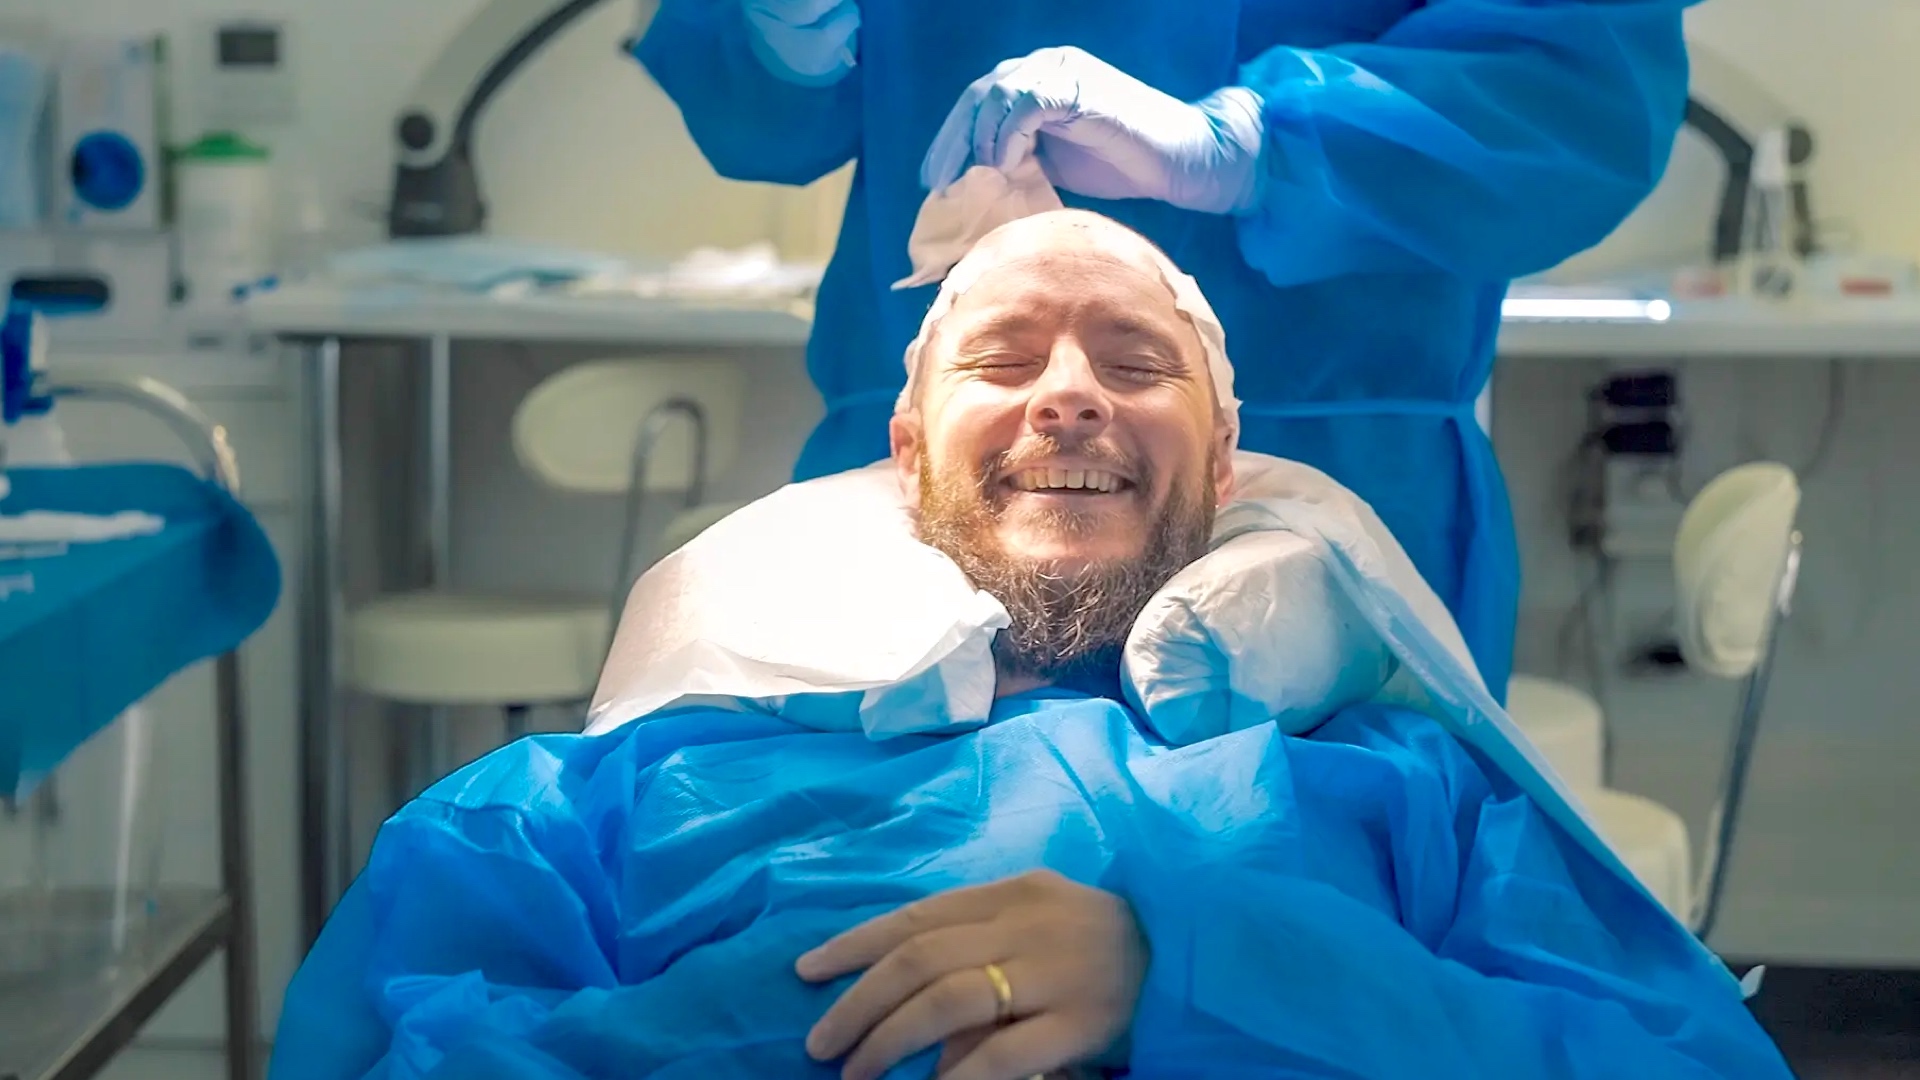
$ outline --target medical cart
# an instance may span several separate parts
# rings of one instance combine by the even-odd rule
[[[40,891],[33,904],[0,902],[0,929],[52,913],[36,966],[0,974],[0,1080],[77,1080],[100,1071],[218,950],[224,953],[228,1075],[238,1080],[258,1076],[255,931],[245,805],[242,675],[237,649],[270,615],[279,597],[279,567],[260,525],[235,501],[240,475],[225,432],[169,386],[147,379],[65,383],[35,388],[41,401],[82,400],[136,409],[164,422],[194,450],[197,470],[147,463],[8,469],[11,491],[0,512],[109,515],[134,511],[162,523],[147,534],[97,542],[0,544],[0,629],[0,791],[10,794],[49,776],[76,749],[176,673],[214,656],[220,885],[209,889],[158,887],[115,896],[112,887],[60,883]],[[114,935],[73,932],[89,923],[107,924],[123,913]],[[41,801],[30,797],[17,812],[32,815]],[[113,633],[129,627],[153,628],[144,633]]]

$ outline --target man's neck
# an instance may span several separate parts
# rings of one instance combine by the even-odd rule
[[[1050,680],[1027,673],[1009,671],[1003,666],[997,666],[995,696],[996,700],[1024,693],[1051,685]]]
[[[1117,667],[1078,671],[1057,677],[1047,677],[1013,669],[1002,663],[996,663],[996,700],[1047,687],[1058,687],[1064,690],[1077,691],[1092,696],[1121,700],[1120,674]]]

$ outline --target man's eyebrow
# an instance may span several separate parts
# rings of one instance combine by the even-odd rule
[[[1099,328],[1104,337],[1129,339],[1151,345],[1169,354],[1169,358],[1178,359],[1185,357],[1180,342],[1168,329],[1160,325],[1129,314],[1116,312],[1102,315],[1099,321]]]
[[[994,315],[975,325],[968,327],[961,336],[962,342],[983,337],[1014,336],[1032,332],[1042,328],[1042,320],[1034,316],[1016,311],[1009,311]]]

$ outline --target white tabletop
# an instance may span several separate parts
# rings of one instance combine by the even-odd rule
[[[245,321],[254,331],[290,338],[447,336],[460,339],[646,343],[672,345],[801,347],[811,327],[812,306],[804,302],[699,303],[635,298],[545,296],[510,299],[422,287],[388,286],[351,288],[322,282],[290,285],[252,298],[245,305]],[[1578,302],[1569,306],[1575,317],[1514,314],[1517,306],[1538,311],[1541,294],[1536,289],[1521,306],[1510,299],[1497,350],[1504,359],[1764,357],[1787,359],[1920,359],[1920,299],[1804,300],[1786,304],[1737,299],[1672,302],[1665,320],[1582,318]]]
[[[1512,300],[1499,337],[1498,352],[1502,358],[1627,358],[1670,359],[1736,357],[1824,360],[1833,359],[1920,359],[1920,300],[1886,298],[1818,300],[1778,303],[1733,299],[1671,302],[1667,319],[1572,319],[1514,315]]]
[[[487,295],[413,286],[346,287],[322,282],[294,284],[260,294],[245,302],[245,320],[251,329],[285,338],[366,337],[430,338],[443,335],[459,339],[588,342],[641,342],[666,345],[757,346],[797,347],[805,345],[811,324],[811,305],[804,302],[696,303],[635,298],[575,297],[552,295],[497,300]]]

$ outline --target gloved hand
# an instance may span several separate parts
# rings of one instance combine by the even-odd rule
[[[942,191],[974,163],[1007,170],[1029,154],[1037,155],[1055,186],[1096,198],[1154,198],[1197,212],[1228,213],[1252,208],[1258,197],[1263,126],[1260,97],[1244,87],[1228,87],[1196,103],[1185,103],[1136,79],[1079,48],[1048,48],[1003,63],[968,87],[949,114],[923,161],[922,183],[933,191]]]
[[[855,38],[860,25],[860,12],[856,0],[741,0],[751,47],[763,66],[777,78],[803,86],[825,86],[839,81],[855,66]]]

